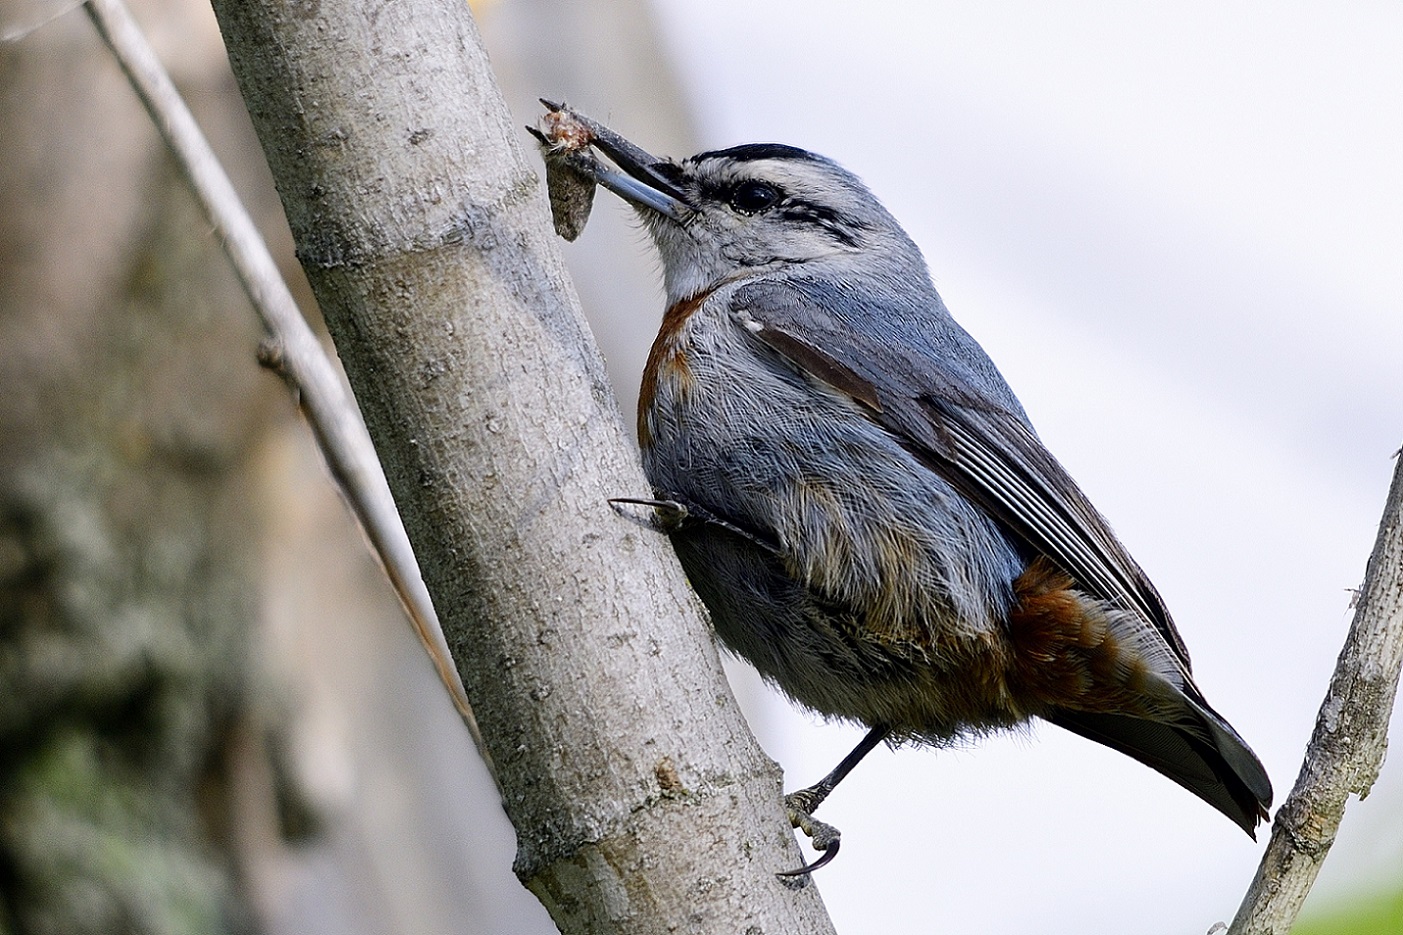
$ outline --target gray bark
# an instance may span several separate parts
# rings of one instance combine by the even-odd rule
[[[517,872],[567,932],[747,931],[822,932],[830,928],[812,884],[783,884],[772,875],[800,859],[779,807],[779,774],[750,738],[723,681],[711,639],[663,538],[611,512],[606,497],[648,493],[560,263],[535,174],[528,168],[464,5],[452,2],[403,2],[375,8],[217,1],[215,5],[240,85],[279,188],[303,262],[371,431],[504,790],[505,807],[518,832]]]
[[[1290,931],[1333,843],[1350,796],[1366,797],[1381,771],[1387,746],[1387,734],[1403,663],[1403,459],[1398,459],[1376,540],[1357,601],[1351,627],[1324,700],[1294,788],[1276,815],[1270,842],[1229,931],[1230,935],[1285,935]]]

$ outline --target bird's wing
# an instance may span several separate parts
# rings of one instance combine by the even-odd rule
[[[823,286],[758,280],[735,291],[730,313],[741,326],[800,370],[850,397],[928,467],[1004,525],[1011,534],[1051,560],[1077,581],[1079,588],[1145,620],[1172,651],[1182,669],[1185,686],[1193,695],[1188,653],[1157,591],[1069,475],[1039,441],[1021,414],[979,384],[989,379],[953,354],[943,360],[884,335],[870,322],[844,321],[836,309],[860,309],[862,314],[881,315],[880,301],[868,295],[857,305],[814,293]],[[983,354],[961,331],[962,347]]]

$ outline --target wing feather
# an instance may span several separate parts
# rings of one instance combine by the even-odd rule
[[[1171,692],[1181,692],[1182,715],[1165,721],[1067,710],[1051,712],[1049,719],[1072,731],[1126,753],[1175,780],[1225,813],[1251,834],[1272,800],[1271,784],[1260,762],[1231,727],[1209,707],[1192,680],[1188,654],[1158,593],[1087,498],[1038,439],[1015,397],[975,342],[948,317],[934,291],[913,290],[929,306],[912,307],[910,295],[840,294],[844,287],[830,283],[761,280],[735,290],[730,309],[747,331],[810,377],[853,399],[865,416],[884,428],[921,462],[986,511],[1031,553],[1044,555],[1073,577],[1079,588],[1123,611],[1115,620],[1135,636]],[[884,316],[879,322],[843,320],[844,315]]]
[[[864,295],[861,303],[815,294],[815,290],[834,288],[826,284],[759,281],[736,290],[731,311],[750,333],[807,374],[860,403],[866,415],[891,432],[925,464],[1002,523],[1012,535],[1068,572],[1082,589],[1147,621],[1171,648],[1190,687],[1188,653],[1158,593],[1087,498],[1037,438],[1013,397],[991,366],[971,368],[968,354],[932,354],[932,347],[911,347],[898,340],[880,341],[870,336],[874,329],[843,321],[835,309],[862,308],[867,315],[881,314],[880,297]],[[987,360],[974,342],[950,320],[938,324],[954,331],[944,339],[950,350],[975,352],[979,363]],[[912,313],[896,306],[890,310],[896,322]]]

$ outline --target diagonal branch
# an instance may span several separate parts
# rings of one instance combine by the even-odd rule
[[[1403,459],[1399,459],[1350,630],[1323,703],[1295,787],[1277,814],[1272,836],[1252,884],[1228,932],[1232,935],[1284,935],[1289,931],[1334,840],[1350,794],[1365,798],[1379,773],[1387,746],[1387,731],[1403,662]]]
[[[259,349],[259,360],[286,379],[310,425],[327,464],[403,604],[411,624],[491,770],[491,766],[433,606],[374,449],[359,412],[336,367],[301,314],[265,244],[214,153],[160,61],[122,0],[88,0],[85,7],[97,30],[113,52],[210,219],[270,339]]]

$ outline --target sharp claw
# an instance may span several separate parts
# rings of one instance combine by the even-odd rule
[[[688,513],[687,507],[681,503],[673,500],[623,497],[613,497],[606,501],[611,504],[630,504],[651,507],[658,510],[677,514],[684,519]]]
[[[776,872],[776,876],[783,878],[790,878],[808,875],[832,862],[839,852],[840,840],[834,840],[815,862],[792,870]]]
[[[564,102],[554,102],[545,98],[538,98],[539,102],[552,111],[559,111],[565,108]]]
[[[671,532],[681,528],[684,522],[688,519],[689,511],[685,505],[675,501],[669,500],[634,498],[609,498],[608,503],[621,515],[628,516],[627,512],[619,508],[621,504],[633,504],[652,508],[654,512],[650,527],[666,532]]]
[[[810,787],[785,796],[784,803],[792,826],[798,829],[808,836],[814,849],[822,855],[814,862],[794,870],[778,872],[777,876],[784,878],[807,875],[831,862],[839,851],[841,834],[837,828],[814,818],[812,813],[827,795],[827,790],[817,787]]]

